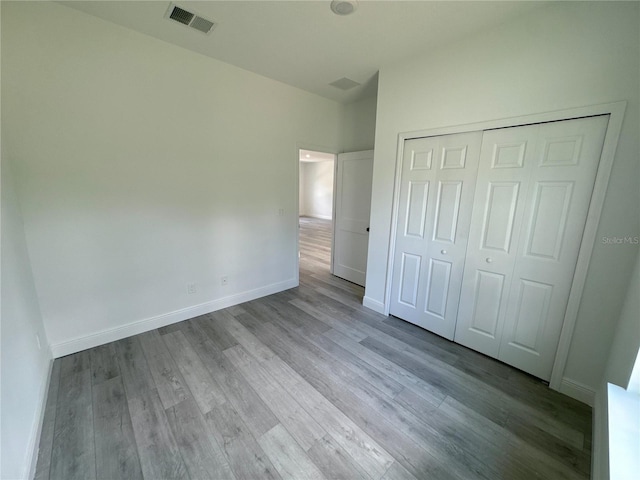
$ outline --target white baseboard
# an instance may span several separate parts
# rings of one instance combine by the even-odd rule
[[[385,307],[384,303],[380,302],[369,297],[365,296],[363,299],[363,306],[364,306],[378,313],[385,315]]]
[[[296,287],[298,283],[295,278],[285,281],[265,286],[189,307],[129,323],[125,325],[79,337],[63,342],[51,345],[53,357],[57,358],[145,332],[225,308]]]
[[[38,406],[38,412],[34,417],[27,452],[30,452],[31,457],[25,467],[27,469],[25,478],[33,479],[35,477],[40,443],[45,412],[53,365],[53,358],[50,357],[48,368],[46,370],[46,376],[42,383],[42,387],[39,393]]]
[[[301,216],[327,220],[331,220],[333,216],[329,215],[310,214],[305,214]]]
[[[564,377],[561,382],[560,387],[558,391],[590,406],[593,407],[596,393],[593,388],[568,378]]]

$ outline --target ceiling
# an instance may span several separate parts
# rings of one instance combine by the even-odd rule
[[[170,1],[66,1],[62,4],[168,42],[341,103],[349,103],[376,93],[377,71],[382,67],[425,52],[436,49],[482,30],[490,29],[534,8],[539,8],[545,2],[512,1],[508,2],[462,1],[387,1],[360,0],[356,11],[348,16],[336,16],[330,9],[330,1],[303,0],[293,1],[175,1],[177,5],[218,24],[209,36],[165,18]],[[361,84],[348,90],[342,90],[328,84],[345,77]]]

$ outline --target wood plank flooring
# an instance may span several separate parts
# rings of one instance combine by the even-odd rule
[[[590,477],[591,408],[549,389],[539,380],[393,317],[383,317],[361,306],[363,288],[329,275],[331,222],[300,218],[300,287],[55,360],[46,408],[36,479],[77,479],[361,479],[365,480],[468,479],[586,479]]]

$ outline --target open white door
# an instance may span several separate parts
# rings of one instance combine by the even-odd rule
[[[368,247],[372,184],[373,164],[373,150],[368,151],[344,153],[337,156],[335,200],[333,260],[333,274],[364,287],[365,279]]]

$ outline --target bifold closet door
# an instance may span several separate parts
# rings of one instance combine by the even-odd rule
[[[455,335],[455,341],[505,362],[545,380],[550,378],[576,264],[609,116],[594,117],[486,131],[483,138],[475,197]]]
[[[482,132],[469,133],[405,140],[401,172],[401,185],[392,282],[390,313],[449,339],[453,339],[467,243]]]

